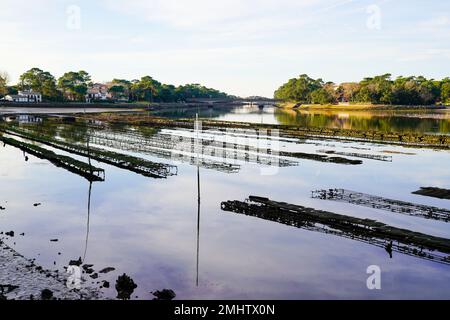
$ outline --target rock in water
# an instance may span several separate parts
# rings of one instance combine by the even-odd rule
[[[116,269],[112,267],[109,267],[105,268],[98,272],[104,274],[111,272],[115,270]]]
[[[124,273],[123,275],[117,278],[115,287],[118,293],[117,298],[123,300],[129,300],[134,290],[137,286],[134,282],[129,276]]]
[[[44,289],[43,291],[42,289],[41,296],[42,300],[51,300],[53,297],[53,293],[52,291],[48,289]]]
[[[176,296],[175,292],[173,290],[167,289],[162,289],[164,290],[152,292],[152,294],[156,297],[155,300],[173,300]]]
[[[81,266],[82,264],[82,259],[80,256],[78,260],[70,260],[69,265],[76,266]]]

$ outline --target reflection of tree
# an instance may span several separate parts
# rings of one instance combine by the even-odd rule
[[[194,118],[198,114],[200,118],[215,118],[229,114],[237,107],[223,106],[214,106],[213,108],[203,107],[196,108],[188,107],[184,108],[164,109],[152,112],[155,115],[160,116],[172,119],[181,118]]]
[[[160,131],[160,129],[159,128],[143,126],[137,126],[133,128],[135,129],[145,138],[150,138],[152,137]]]
[[[46,137],[53,138],[58,136],[62,138],[66,141],[72,143],[84,143],[86,140],[87,131],[89,130],[89,126],[85,123],[80,123],[67,125],[67,124],[56,123],[51,120],[44,120],[43,122],[35,124],[30,124],[24,125],[25,128],[32,131],[35,134]]]
[[[89,127],[88,125],[84,123],[79,123],[81,124],[71,125],[64,125],[58,126],[58,135],[62,138],[67,142],[72,143],[83,143],[86,141],[86,137],[88,133]]]
[[[56,136],[57,132],[57,128],[52,122],[45,119],[40,123],[30,124],[28,124],[24,125],[25,128],[30,129],[36,132],[36,134],[44,136],[48,136],[52,137]]]
[[[405,117],[392,112],[388,112],[383,114],[366,112],[345,111],[346,116],[342,117],[338,111],[319,111],[308,112],[300,111],[296,112],[291,110],[276,109],[275,116],[279,123],[285,125],[292,125],[310,127],[320,127],[346,129],[365,130],[374,130],[384,132],[429,132],[450,133],[450,119],[435,119],[415,117]]]

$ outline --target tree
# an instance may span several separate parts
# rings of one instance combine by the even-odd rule
[[[133,81],[131,85],[131,89],[133,96],[140,100],[144,101],[153,102],[155,97],[158,95],[158,90],[161,85],[162,84],[155,80],[150,76],[144,76],[138,81]]]
[[[297,78],[290,79],[287,83],[282,86],[275,92],[274,97],[278,99],[289,101],[293,101],[305,103],[311,103],[311,93],[314,91],[323,87],[323,82],[321,78],[316,80],[311,78],[306,74],[302,74]]]
[[[118,99],[124,97],[125,93],[125,89],[123,86],[117,85],[112,85],[108,90],[108,91],[112,96],[113,99]]]
[[[355,82],[347,82],[349,83],[344,83],[340,84],[337,90],[337,99],[342,102],[354,102],[356,99],[356,95],[361,88],[360,84]]]
[[[365,78],[358,83],[343,83],[334,91],[335,85],[329,82],[324,84],[321,79],[315,80],[310,78],[306,75],[302,75],[297,79],[291,79],[274,92],[275,98],[287,101],[303,102],[328,103],[335,101],[356,102],[379,104],[418,105],[429,105],[449,101],[449,86],[450,79],[446,78],[440,81],[432,79],[427,79],[423,76],[399,77],[393,81],[390,73],[378,76]]]
[[[15,95],[18,94],[18,88],[15,84],[14,86],[8,86],[7,89],[7,94],[11,95]]]
[[[439,99],[441,92],[440,84],[433,79],[428,80],[422,76],[421,76],[417,78],[418,84],[419,82],[418,92],[421,102],[421,104],[425,105],[429,105],[434,103]]]
[[[199,84],[188,84],[176,87],[172,85],[163,84],[149,76],[145,76],[138,80],[134,80],[130,82],[130,100],[136,100],[154,102],[165,102],[186,101],[186,99],[197,98],[228,98],[227,94],[215,89],[208,88]]]
[[[2,97],[8,94],[8,89],[9,75],[5,72],[0,72],[0,97]]]
[[[448,78],[443,79],[441,83],[441,85],[440,92],[441,90],[440,98],[441,102],[445,104],[450,103],[450,78],[446,77]]]
[[[329,85],[329,86],[317,89],[311,93],[311,102],[315,104],[327,104],[334,103],[336,102],[336,98],[334,94],[334,90],[332,85]]]
[[[161,87],[160,94],[160,98],[162,102],[172,102],[176,101],[176,95],[175,93],[176,87],[172,85],[168,85],[164,84]]]
[[[128,100],[133,100],[131,96],[131,82],[127,80],[123,79],[113,79],[111,83],[111,85],[108,91],[112,95],[114,99],[119,99],[124,98]]]
[[[199,84],[185,84],[187,85],[177,87],[175,90],[175,95],[177,100],[185,101],[186,99],[195,98],[218,98],[220,99],[229,97],[224,93],[214,89],[208,88]]]
[[[88,86],[91,79],[88,73],[84,71],[72,72],[72,71],[66,73],[58,79],[58,87],[62,90],[64,95],[68,97],[69,100],[74,100],[83,101],[85,96],[87,92]]]
[[[32,90],[41,93],[44,99],[56,99],[58,95],[56,85],[56,81],[53,75],[38,68],[32,68],[20,76],[18,87],[22,90]]]
[[[392,87],[391,74],[383,74],[385,75],[376,76],[372,78],[367,78],[363,79],[360,83],[361,88],[357,94],[357,100],[361,102],[368,102],[376,104],[384,103],[385,104],[391,104],[393,99],[392,94]]]

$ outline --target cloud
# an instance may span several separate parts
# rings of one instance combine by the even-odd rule
[[[402,62],[411,62],[431,60],[440,59],[445,59],[449,61],[450,61],[450,49],[444,48],[427,48],[429,49],[413,52],[407,55],[403,55],[398,57],[397,61]]]
[[[4,64],[0,68],[9,72],[13,83],[27,69],[36,66],[52,72],[57,77],[68,70],[86,69],[98,82],[114,77],[136,78],[149,73],[162,82],[179,84],[195,81],[237,95],[271,95],[277,86],[290,77],[303,73],[336,81],[353,81],[371,73],[386,72],[408,74],[418,72],[438,78],[445,76],[445,70],[438,66],[448,63],[449,16],[446,9],[430,3],[415,2],[421,9],[397,2],[376,0],[355,1],[351,0],[232,0],[223,2],[202,0],[177,1],[173,0],[104,0],[93,2],[85,0],[36,0],[32,7],[26,0],[1,0],[0,29],[4,31],[0,47]],[[366,6],[373,3],[383,6],[382,30],[372,33],[366,26]],[[83,26],[77,32],[67,29],[67,7],[72,4],[80,6]],[[409,61],[419,61],[415,65]]]
[[[110,8],[125,14],[131,14],[150,21],[163,23],[175,28],[183,28],[190,27],[197,28],[207,26],[222,24],[234,24],[237,20],[248,19],[258,16],[288,16],[292,18],[298,17],[303,10],[311,8],[318,4],[323,3],[323,0],[280,0],[276,1],[270,0],[249,0],[245,1],[237,0],[220,1],[200,0],[183,1],[173,0],[133,0],[125,2],[118,0],[103,0]]]
[[[437,28],[441,29],[444,28],[449,29],[450,27],[450,20],[449,16],[445,15],[438,15],[440,16],[436,16],[433,18],[419,23],[419,27],[426,28],[433,28],[433,29]]]

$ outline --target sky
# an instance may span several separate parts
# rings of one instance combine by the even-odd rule
[[[67,71],[86,70],[96,82],[108,81],[113,78],[134,79],[149,75],[161,82],[173,84],[199,83],[239,96],[261,95],[270,97],[277,88],[289,79],[305,73],[312,77],[335,82],[360,81],[363,77],[389,73],[395,76],[419,75],[439,79],[450,76],[450,1],[446,0],[192,0],[33,0],[0,0],[0,71],[5,71],[10,75],[11,83],[15,83],[23,72],[33,67],[38,67],[58,77]]]

